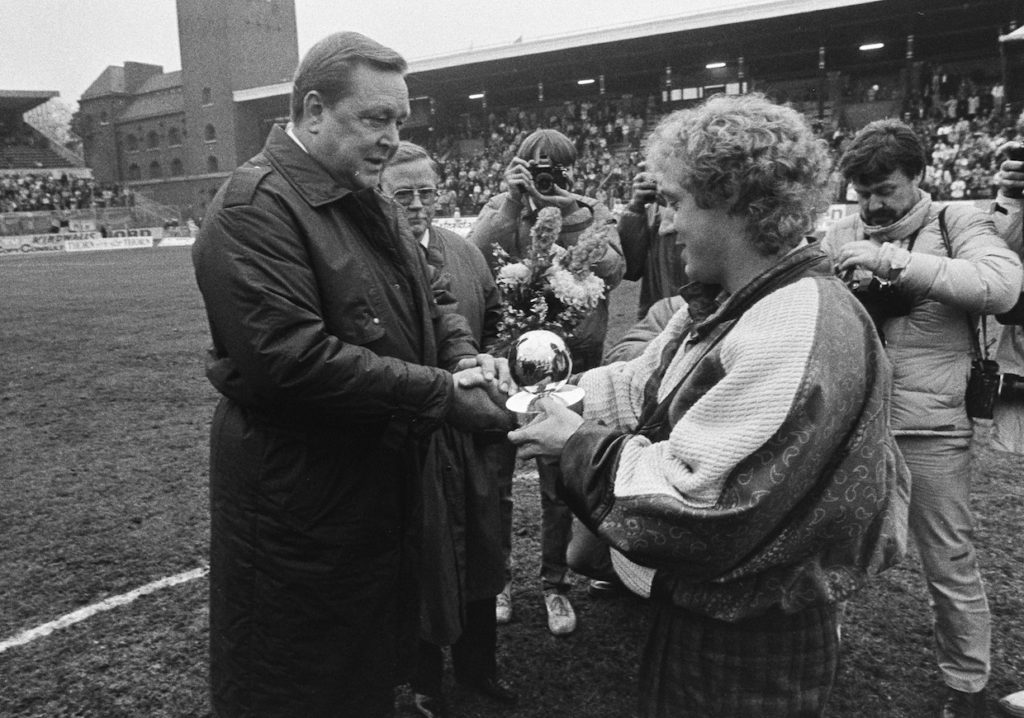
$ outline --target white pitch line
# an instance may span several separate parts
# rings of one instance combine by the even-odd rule
[[[209,567],[205,566],[155,581],[121,595],[111,597],[69,613],[55,620],[25,631],[13,637],[0,642],[0,653],[17,646],[22,645],[87,619],[98,613],[112,609],[132,602],[141,596],[172,586],[200,578],[208,574]]]

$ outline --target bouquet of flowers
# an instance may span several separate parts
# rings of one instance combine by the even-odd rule
[[[597,226],[595,222],[582,234],[574,246],[567,249],[557,244],[562,222],[560,211],[552,206],[540,210],[531,232],[531,245],[526,257],[513,261],[508,253],[495,243],[494,251],[497,267],[496,282],[503,295],[504,302],[497,343],[500,348],[509,347],[523,332],[539,329],[553,330],[567,338],[572,337],[576,328],[605,295],[605,281],[591,272],[591,265],[603,257],[607,251],[609,226]]]

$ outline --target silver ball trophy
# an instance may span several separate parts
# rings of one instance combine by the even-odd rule
[[[531,330],[523,333],[512,345],[508,357],[510,372],[520,390],[506,401],[506,408],[519,414],[531,413],[533,404],[540,396],[555,396],[571,407],[584,397],[584,389],[566,383],[573,372],[571,355],[563,338],[554,332],[546,330]]]

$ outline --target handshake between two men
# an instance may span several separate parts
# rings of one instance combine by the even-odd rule
[[[507,359],[503,357],[494,357],[488,354],[479,354],[474,357],[467,357],[459,361],[453,374],[454,391],[453,402],[445,419],[457,429],[469,432],[494,431],[508,431],[516,426],[516,415],[505,407],[506,398],[518,389],[512,378]]]
[[[539,416],[520,428],[515,413],[506,408],[506,399],[518,390],[512,377],[507,358],[484,354],[461,360],[453,374],[455,397],[446,420],[459,430],[470,432],[493,431],[509,432],[509,439],[519,447],[519,456],[524,459],[542,457],[557,458],[568,439],[579,427],[583,420],[580,414],[555,396],[539,396],[531,406]]]

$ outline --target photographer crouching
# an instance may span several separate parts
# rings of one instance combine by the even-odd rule
[[[556,130],[540,129],[526,137],[506,169],[504,177],[509,190],[495,196],[484,206],[468,237],[484,254],[493,270],[495,265],[494,244],[499,246],[515,261],[530,255],[531,231],[539,210],[546,207],[559,208],[563,223],[556,243],[568,250],[591,225],[615,225],[615,219],[606,206],[596,200],[571,192],[576,153],[572,140]],[[566,553],[571,536],[572,512],[555,493],[556,467],[539,461],[542,516],[542,561],[541,576],[549,630],[555,635],[567,635],[576,629],[576,617],[568,596],[569,588]],[[572,355],[574,373],[600,366],[608,323],[608,293],[619,284],[625,271],[625,261],[617,232],[611,232],[608,250],[591,267],[592,272],[605,282],[606,296],[566,341]],[[511,548],[511,486],[502,487],[504,529],[506,533],[506,559]],[[505,588],[497,602],[498,622],[504,623],[511,619],[510,570]]]
[[[910,530],[918,547],[932,603],[937,659],[945,686],[937,716],[986,716],[984,689],[990,673],[990,613],[972,540],[973,522],[970,506],[972,414],[966,397],[973,360],[984,354],[975,334],[979,316],[1007,311],[1018,301],[1022,278],[1021,261],[999,236],[990,216],[970,206],[935,204],[919,186],[926,165],[923,144],[912,128],[896,120],[877,120],[857,133],[840,162],[840,169],[857,193],[860,212],[832,225],[823,244],[875,320],[894,371],[891,425],[911,473]]]

